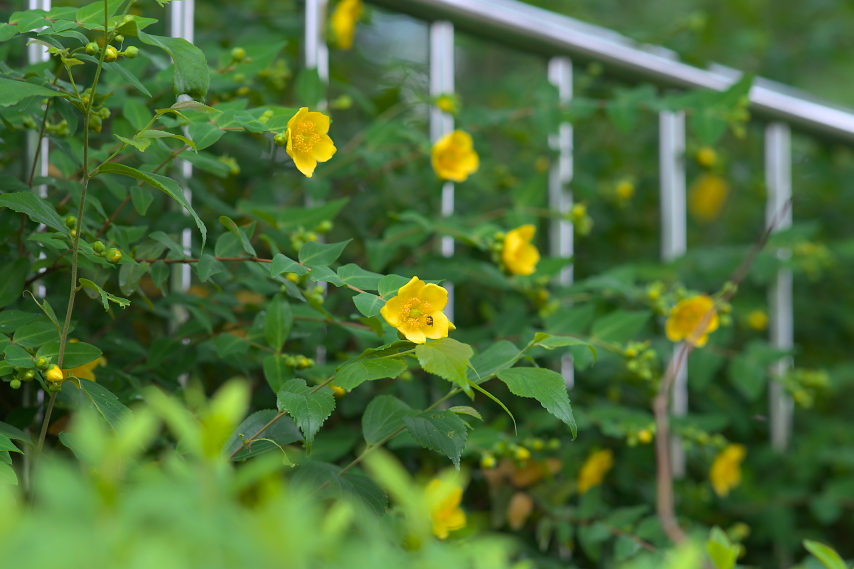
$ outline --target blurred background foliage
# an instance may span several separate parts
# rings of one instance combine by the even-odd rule
[[[329,106],[338,154],[308,179],[263,135],[226,136],[197,155],[183,154],[196,168],[189,183],[202,218],[232,217],[242,226],[257,222],[259,256],[279,247],[291,255],[325,221],[335,222],[324,238],[331,243],[353,238],[342,259],[372,271],[456,282],[456,337],[482,350],[498,339],[526,343],[537,330],[594,337],[616,349],[601,348],[595,366],[584,350],[573,350],[577,368],[572,398],[580,429],[578,440],[536,404],[495,388],[520,423],[517,437],[500,409],[478,400],[485,422],[472,432],[463,462],[473,470],[464,503],[471,519],[469,533],[489,528],[515,535],[519,550],[538,567],[610,567],[668,543],[654,517],[655,456],[646,434],[654,423],[649,403],[656,387],[625,354],[629,342],[649,339],[650,368],[660,373],[673,349],[663,336],[661,298],[683,286],[708,293],[718,290],[764,230],[763,124],[751,121],[740,138],[730,131],[712,144],[688,132],[689,253],[671,266],[659,263],[658,116],[648,108],[635,108],[628,125],[601,109],[624,94],[643,88],[612,77],[598,64],[575,66],[575,80],[574,120],[574,199],[587,209],[575,221],[590,231],[576,234],[575,286],[543,288],[563,264],[546,258],[533,278],[505,278],[489,257],[492,234],[535,222],[541,251],[548,251],[547,171],[555,158],[547,143],[560,115],[554,90],[546,82],[546,59],[457,33],[457,126],[472,133],[482,162],[478,173],[456,188],[456,213],[448,220],[439,218],[441,185],[429,166],[427,24],[372,7],[360,22],[352,51],[331,48]],[[732,324],[715,333],[689,364],[691,414],[676,427],[688,443],[688,476],[677,482],[678,511],[699,534],[716,525],[747,550],[741,562],[754,567],[791,566],[803,558],[802,538],[834,543],[845,557],[854,557],[850,536],[854,530],[854,434],[849,425],[854,376],[849,347],[854,339],[854,321],[847,316],[854,249],[854,154],[850,147],[795,133],[793,159],[794,227],[774,243],[791,247],[793,258],[781,263],[770,251],[761,256],[733,302]],[[188,294],[167,291],[168,270],[117,278],[103,267],[92,267],[90,278],[132,296],[131,308],[105,316],[98,303],[82,300],[75,335],[101,346],[108,359],[96,378],[126,402],[137,400],[147,383],[180,392],[177,375],[189,372],[210,394],[232,375],[252,381],[252,410],[275,406],[263,369],[264,350],[224,341],[233,333],[263,344],[263,311],[281,286],[245,262],[194,286]],[[854,105],[850,68],[854,11],[848,2],[728,2],[659,0],[642,3],[544,0],[534,3],[672,50],[698,66],[714,61],[785,83],[841,104]],[[303,4],[288,0],[247,0],[243,2],[197,2],[195,39],[214,70],[208,105],[312,107],[319,96],[316,77],[302,65]],[[768,445],[766,366],[773,358],[762,321],[748,315],[767,312],[766,287],[781,264],[795,270],[796,367],[827,370],[827,382],[791,377],[792,393],[802,392],[791,451],[778,455]],[[345,396],[317,439],[312,459],[345,465],[359,450],[359,420],[367,403],[378,394],[393,395],[420,409],[442,395],[444,387],[418,370],[407,380],[371,382]],[[290,372],[316,383],[328,377],[337,364],[377,344],[377,336],[353,327],[325,326],[319,313],[295,301],[296,325],[287,351],[313,358],[322,345],[330,362]],[[135,199],[123,210],[108,238],[138,259],[159,257],[166,248],[147,236],[158,230],[176,238],[188,220],[159,197],[146,207]],[[714,457],[728,441],[747,445],[743,482],[726,497],[716,496],[707,478]],[[114,132],[133,134],[137,96],[121,77],[106,75]],[[163,56],[151,53],[131,62],[153,95],[149,109],[173,103]],[[408,469],[427,477],[448,463],[402,436],[390,446]],[[614,465],[589,492],[578,492],[578,476],[587,457],[606,448],[613,452]],[[121,205],[124,193],[108,184],[96,186],[95,231]],[[2,420],[24,428],[37,412],[34,402],[4,397]],[[4,133],[3,169],[14,172],[23,165],[23,133]],[[17,249],[18,216],[3,210],[0,217],[6,255]],[[59,271],[44,278],[52,305],[63,306],[68,275]],[[323,305],[330,314],[356,315],[349,293],[333,291]],[[52,177],[70,179],[76,165],[55,150]],[[227,250],[229,231],[211,221],[208,247]],[[603,334],[604,320],[619,310],[633,312],[616,333]],[[437,236],[454,236],[457,254],[448,260],[438,255]],[[177,330],[169,328],[176,305],[186,307],[192,317]],[[5,62],[22,60],[23,43],[0,46]],[[154,0],[134,4],[142,15],[166,19]],[[63,392],[56,435],[76,402]],[[558,370],[560,357],[540,349],[537,360]],[[155,164],[173,148],[163,147],[138,158]],[[237,46],[250,58],[234,64],[230,55]],[[76,210],[73,199],[59,208],[63,216]],[[167,35],[162,20],[151,32]],[[710,147],[715,160],[698,156]]]

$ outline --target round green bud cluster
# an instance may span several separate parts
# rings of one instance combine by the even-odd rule
[[[627,358],[626,368],[635,376],[645,381],[651,381],[655,376],[655,372],[657,369],[657,363],[658,357],[656,352],[650,348],[650,341],[643,342],[629,342],[623,351],[623,355]]]

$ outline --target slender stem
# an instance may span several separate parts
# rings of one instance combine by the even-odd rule
[[[50,397],[46,411],[37,446],[36,456],[39,457],[43,448],[50,420],[55,403],[57,393],[53,392]]]

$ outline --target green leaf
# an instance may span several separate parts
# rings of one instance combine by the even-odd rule
[[[257,253],[246,235],[235,223],[232,219],[226,216],[221,216],[219,220],[240,242],[245,252],[253,256],[257,256]]]
[[[361,293],[352,298],[357,309],[365,316],[369,318],[379,315],[382,308],[387,302],[375,295],[368,293]]]
[[[467,370],[470,365],[470,361],[474,353],[470,346],[448,337],[438,339],[416,346],[416,355],[422,368],[426,371],[458,384],[466,393],[471,393],[471,387],[467,378]]]
[[[19,258],[9,263],[4,263],[3,272],[3,277],[0,281],[0,308],[4,307],[16,301],[22,296],[24,288],[26,284],[26,278],[30,268],[30,261],[26,258]],[[4,332],[12,330],[7,330],[0,324],[0,331]],[[4,318],[5,312],[0,314],[0,318]]]
[[[584,346],[588,347],[592,354],[595,362],[597,356],[596,347],[588,342],[583,341],[573,337],[563,336],[553,336],[541,332],[536,334],[533,344],[550,350],[557,348],[575,346]]]
[[[15,211],[26,214],[31,219],[36,222],[43,224],[59,232],[69,235],[70,231],[65,225],[64,221],[50,204],[46,200],[31,192],[17,192],[13,193],[7,193],[0,195],[0,207],[6,207]]]
[[[302,264],[308,267],[313,268],[319,266],[328,266],[335,262],[351,240],[349,238],[347,241],[330,244],[320,243],[316,241],[310,241],[304,244],[299,252],[299,259]]]
[[[739,552],[739,547],[732,544],[727,535],[718,527],[716,526],[711,529],[709,540],[707,542],[707,550],[713,562],[718,569],[734,569]]]
[[[328,282],[336,286],[340,287],[344,286],[344,283],[333,270],[326,266],[312,266],[310,274],[310,279],[315,282],[319,282],[323,281]]]
[[[64,357],[64,361],[62,365],[63,369],[68,369],[78,367],[91,362],[99,358],[102,354],[101,350],[95,346],[84,342],[77,342],[73,343],[69,342],[66,346]],[[50,358],[51,361],[58,364],[59,342],[53,342],[44,345],[38,350],[36,356]]]
[[[828,546],[818,542],[810,540],[804,540],[803,544],[806,549],[829,569],[848,569],[847,565],[835,550]]]
[[[18,310],[5,310],[0,313],[0,333],[10,334],[16,331],[20,327],[39,318],[39,314]],[[0,281],[0,286],[2,286],[2,281]]]
[[[39,320],[21,327],[15,333],[13,337],[13,341],[20,346],[27,348],[37,347],[47,343],[59,340],[59,331],[54,324],[46,320]]]
[[[0,463],[0,483],[12,485],[17,485],[18,481],[16,473],[14,469],[8,464]]]
[[[5,361],[10,365],[27,369],[31,369],[35,367],[35,363],[32,356],[23,348],[14,344],[10,344],[5,347],[4,353]]]
[[[6,451],[10,452],[14,452],[23,453],[9,438],[2,434],[0,434],[0,452]]]
[[[130,305],[130,300],[116,296],[106,292],[93,282],[87,279],[80,278],[79,281],[82,286],[95,291],[100,295],[105,311],[109,311],[109,306],[108,301],[118,304],[121,308],[125,308]]]
[[[354,287],[364,290],[377,290],[379,283],[382,279],[383,275],[365,270],[354,264],[347,264],[338,268],[337,273],[343,282]]]
[[[260,437],[235,454],[232,460],[238,461],[257,456],[303,439],[302,435],[291,417],[283,416],[264,430]],[[243,445],[243,441],[254,436],[278,414],[274,409],[268,409],[255,412],[249,416],[240,424],[224,446],[224,453],[228,456]]]
[[[449,410],[454,412],[458,414],[463,414],[471,416],[483,421],[483,418],[479,411],[469,406],[452,406]]]
[[[280,295],[276,295],[268,304],[265,319],[264,330],[268,345],[278,352],[280,352],[288,337],[293,324],[293,315],[290,303],[283,299]]]
[[[323,423],[331,414],[335,407],[334,397],[330,389],[323,389],[313,392],[313,388],[307,386],[303,379],[294,379],[285,383],[277,394],[279,410],[288,412],[294,419],[305,438],[306,452],[310,454],[314,438]]]
[[[99,173],[113,173],[129,177],[143,181],[161,190],[171,197],[184,207],[194,219],[199,230],[202,235],[202,250],[204,249],[207,231],[206,227],[186,198],[183,190],[177,182],[173,179],[155,174],[143,172],[134,168],[125,165],[112,162],[108,162],[99,167]]]
[[[387,357],[361,359],[342,365],[336,373],[335,384],[349,391],[367,381],[380,379],[397,377],[407,369],[406,363],[402,357],[391,358]]]
[[[372,400],[367,406],[362,417],[362,425],[364,437],[368,444],[376,445],[402,427],[404,427],[403,418],[419,414],[403,401],[391,395],[380,395]]]
[[[339,476],[340,467],[330,463],[309,460],[301,463],[299,467],[290,480],[294,487],[307,494],[317,494],[318,497],[339,499],[351,497],[357,498],[374,512],[378,516],[385,514],[388,506],[388,499],[384,491],[367,476],[352,471]]]
[[[272,354],[263,359],[263,370],[265,378],[275,394],[281,389],[285,382],[294,378],[293,368],[286,365],[286,356],[279,354]]]
[[[317,68],[304,68],[298,75],[296,81],[296,89],[298,100],[303,102],[306,106],[315,107],[324,97],[325,85],[319,75]]]
[[[0,107],[10,106],[16,104],[22,100],[31,97],[47,98],[50,97],[65,96],[62,92],[37,85],[24,81],[0,78]]]
[[[270,268],[271,276],[275,277],[283,273],[294,273],[301,276],[309,272],[308,269],[297,262],[282,254],[278,254],[273,257]]]
[[[223,358],[234,355],[240,355],[245,353],[249,350],[249,345],[246,340],[232,333],[225,332],[218,335],[214,338],[214,344],[218,357]]]
[[[378,291],[380,296],[387,300],[388,300],[390,295],[392,296],[396,295],[400,288],[407,284],[412,279],[393,274],[383,277],[378,285]]]
[[[188,129],[188,133],[195,143],[197,150],[202,150],[209,147],[218,141],[225,133],[218,125],[207,123],[202,123],[194,122],[189,125]]]
[[[520,358],[523,354],[515,344],[506,340],[502,340],[492,345],[484,351],[473,356],[470,363],[472,367],[467,372],[468,377],[473,381],[481,383],[501,369],[512,367]]]
[[[402,418],[410,433],[418,444],[424,447],[446,455],[450,458],[459,470],[460,458],[465,447],[468,435],[465,424],[456,413],[449,411],[429,411],[416,415]]]
[[[225,269],[224,265],[216,258],[208,254],[205,254],[200,257],[199,261],[196,265],[196,270],[201,282],[206,282],[212,276],[224,271]]]
[[[606,342],[617,343],[622,343],[632,339],[640,332],[652,316],[652,311],[631,311],[617,310],[595,321],[592,328],[592,335],[598,339]]]
[[[496,376],[507,385],[512,393],[518,396],[536,399],[548,411],[569,426],[574,439],[577,435],[577,427],[573,415],[564,378],[561,374],[549,369],[524,367],[501,370]]]
[[[111,427],[114,431],[118,431],[121,425],[126,421],[132,419],[133,415],[130,409],[123,405],[114,394],[104,387],[96,382],[85,379],[75,379],[68,382],[79,387],[84,394],[89,398],[96,409]],[[83,364],[70,365],[66,364],[65,367],[76,367]],[[69,344],[69,346],[75,346],[80,344]]]
[[[176,97],[185,94],[195,99],[203,99],[207,94],[210,80],[209,69],[204,53],[198,48],[183,38],[174,38],[150,35],[140,31],[138,36],[142,42],[161,48],[171,56],[175,66],[173,77],[173,90]]]
[[[31,437],[29,436],[23,431],[13,426],[6,423],[0,422],[0,434],[1,434],[11,439],[19,440],[28,444],[33,444]]]

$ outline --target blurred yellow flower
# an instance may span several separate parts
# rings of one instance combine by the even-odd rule
[[[718,163],[718,155],[714,148],[708,146],[704,146],[696,153],[695,157],[699,165],[705,168],[712,168]]]
[[[520,275],[528,275],[533,274],[540,259],[540,255],[537,247],[531,244],[536,232],[536,227],[531,224],[526,224],[507,233],[501,254],[502,260],[510,273]]]
[[[441,95],[436,100],[436,106],[441,110],[450,114],[455,115],[459,112],[460,104],[459,98],[454,93],[449,95]]]
[[[107,363],[105,358],[102,356],[91,362],[75,368],[65,369],[62,370],[65,378],[73,376],[82,379],[87,379],[92,381],[96,381],[96,377],[94,372],[95,368],[106,366]]]
[[[697,179],[690,190],[688,207],[690,212],[694,217],[703,222],[709,222],[715,219],[721,211],[730,191],[730,187],[727,181],[720,176],[713,174],[704,174]]]
[[[467,521],[465,512],[460,507],[463,491],[462,487],[453,482],[436,478],[432,480],[428,485],[426,489],[427,498],[429,505],[434,534],[441,539],[446,539],[450,531],[454,531],[465,527]]]
[[[635,190],[635,186],[630,179],[624,179],[617,183],[615,190],[618,198],[625,201],[630,199],[634,196]]]
[[[345,50],[351,50],[354,40],[356,25],[363,12],[363,4],[362,0],[342,0],[337,6],[331,18],[331,26],[333,30],[338,47]]]
[[[714,461],[710,471],[710,479],[715,491],[719,496],[724,497],[734,488],[740,483],[742,477],[741,464],[746,455],[746,446],[739,444],[731,444],[722,450],[717,456]]]
[[[312,177],[318,162],[325,162],[332,158],[337,150],[328,134],[330,126],[330,117],[318,112],[309,112],[307,107],[303,107],[291,118],[288,124],[286,151],[293,159],[298,169],[307,177]]]
[[[762,310],[752,310],[747,316],[747,322],[748,326],[756,330],[761,331],[765,330],[767,327],[769,322],[769,318],[766,312]]]
[[[432,164],[435,171],[440,178],[456,182],[463,182],[472,174],[476,172],[479,166],[479,157],[473,146],[473,141],[471,135],[461,130],[457,130],[446,135],[436,142],[432,150]]]
[[[714,302],[710,297],[703,295],[682,300],[673,308],[666,324],[666,336],[675,343],[684,340],[697,347],[702,347],[707,343],[709,334],[718,329],[720,323],[718,314],[714,307]],[[708,321],[701,330],[700,327],[709,312],[711,312]]]
[[[614,464],[613,452],[609,449],[604,449],[595,452],[588,457],[581,469],[578,480],[578,489],[580,494],[583,494],[592,488],[602,483],[607,472],[613,468]]]
[[[409,340],[415,343],[425,343],[427,338],[436,339],[448,336],[449,331],[455,328],[443,311],[448,301],[448,291],[444,288],[435,284],[426,284],[417,277],[413,277],[410,281],[399,290],[398,295],[387,302],[385,306],[381,309],[381,313],[388,323],[398,329]]]

